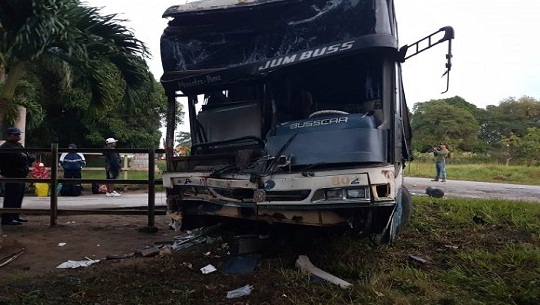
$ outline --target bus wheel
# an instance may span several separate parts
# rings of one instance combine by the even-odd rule
[[[410,221],[412,212],[412,197],[410,193],[407,188],[403,185],[401,195],[402,197],[401,201],[402,207],[402,211],[401,222],[399,226],[398,231],[400,231],[406,228]]]

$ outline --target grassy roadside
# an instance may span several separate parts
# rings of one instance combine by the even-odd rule
[[[540,205],[534,203],[508,202],[496,200],[438,199],[426,197],[414,197],[415,208],[410,226],[400,234],[394,245],[373,247],[368,240],[344,237],[328,238],[321,235],[301,242],[295,238],[295,232],[287,232],[262,259],[254,273],[241,275],[218,272],[204,276],[197,270],[210,262],[219,269],[226,258],[219,243],[201,245],[137,265],[99,264],[90,268],[59,274],[51,274],[31,279],[21,278],[0,290],[0,304],[59,304],[61,299],[63,304],[206,304],[346,304],[404,305],[427,304],[456,305],[505,304],[535,305],[540,303]],[[293,266],[298,254],[306,254],[316,266],[353,284],[352,288],[344,290],[328,283],[311,279]],[[226,291],[246,285],[254,285],[254,291],[248,296],[238,299],[225,299]],[[426,263],[411,259],[411,255],[425,259]],[[192,264],[193,269],[185,268],[186,261]],[[212,259],[202,253],[211,252]]]
[[[540,167],[520,166],[509,166],[490,164],[457,164],[447,163],[447,171],[448,179],[457,180],[492,182],[521,184],[532,185],[540,185]],[[435,174],[435,166],[433,162],[424,162],[414,161],[406,165],[405,172],[406,176],[433,178]]]
[[[447,172],[449,179],[460,180],[494,182],[523,184],[534,185],[540,185],[540,167],[526,166],[507,166],[495,164],[454,164],[450,162],[447,165]],[[424,162],[417,160],[407,163],[405,170],[405,175],[413,177],[420,177],[433,178],[435,171],[435,166],[433,162]],[[126,173],[122,172],[119,178],[124,179],[125,175],[129,179],[148,179],[148,173],[145,171],[139,171],[131,170]],[[83,178],[88,179],[103,179],[105,175],[104,170],[83,170]],[[156,179],[161,178],[161,172],[166,167],[162,160],[157,163],[159,169],[156,173]]]

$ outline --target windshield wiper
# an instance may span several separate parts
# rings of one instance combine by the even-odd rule
[[[287,141],[280,149],[277,153],[272,159],[266,170],[265,169],[264,174],[273,173],[277,166],[281,155],[290,145],[296,137],[298,135],[298,131],[297,133],[293,134]]]

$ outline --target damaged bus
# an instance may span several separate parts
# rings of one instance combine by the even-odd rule
[[[167,196],[168,213],[179,228],[203,221],[244,220],[273,224],[341,228],[353,235],[375,237],[384,243],[392,242],[397,232],[408,223],[411,213],[411,197],[403,183],[404,162],[411,159],[411,131],[401,75],[401,65],[406,59],[442,42],[448,42],[446,73],[450,71],[452,27],[445,27],[411,45],[398,48],[397,26],[393,0],[204,0],[171,7],[162,16],[170,19],[161,37],[161,55],[164,72],[161,78],[168,100],[166,147],[167,170],[162,174]],[[186,100],[191,139],[190,156],[174,155],[177,99]]]

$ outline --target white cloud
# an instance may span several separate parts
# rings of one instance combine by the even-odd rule
[[[429,55],[422,54],[404,64],[404,76],[409,104],[458,95],[479,107],[498,104],[501,100],[511,96],[518,97],[525,95],[540,98],[540,58],[537,54],[538,42],[536,33],[540,26],[540,19],[537,15],[540,10],[540,1],[534,0],[507,1],[481,0],[427,0],[401,1],[397,0],[396,5],[401,44],[411,43],[441,27],[449,25],[454,27],[456,35],[453,45],[453,65],[451,75],[449,92],[443,96],[439,94],[443,82],[439,77],[444,68],[444,55],[446,48],[440,45],[429,51]]]

